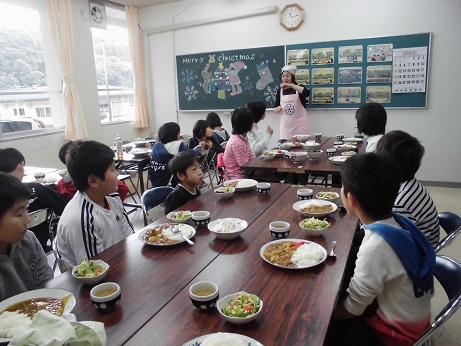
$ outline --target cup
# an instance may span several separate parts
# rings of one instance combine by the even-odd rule
[[[92,288],[90,292],[90,297],[92,302],[96,309],[103,311],[110,311],[116,308],[117,305],[121,298],[121,290],[120,286],[116,283],[112,282],[107,282],[98,285]]]
[[[297,196],[299,200],[307,200],[312,198],[313,196],[313,191],[312,189],[302,188],[297,190]]]
[[[219,291],[218,287],[215,283],[208,281],[201,281],[203,282],[198,282],[189,287],[189,296],[193,305],[197,308],[203,310],[207,310],[213,308],[216,304],[219,297]]]
[[[336,148],[328,148],[327,150],[326,148],[327,155],[330,156],[334,156],[336,154],[337,150]]]
[[[261,182],[257,184],[256,187],[257,192],[264,194],[268,194],[269,193],[271,188],[271,184],[266,182]]]
[[[290,230],[290,225],[288,222],[282,221],[275,221],[270,223],[269,228],[270,233],[273,238],[279,239],[288,237]]]
[[[194,223],[198,226],[205,226],[209,223],[210,219],[210,212],[206,211],[193,211],[192,214],[192,219]]]
[[[337,133],[336,138],[338,141],[342,141],[344,138],[344,134],[338,134]]]
[[[322,133],[316,133],[314,134],[315,138],[316,139],[321,139],[322,137]]]
[[[341,141],[334,141],[334,143],[332,144],[337,145],[341,145],[344,143]]]
[[[46,174],[43,172],[38,172],[34,174],[34,178],[37,180],[41,180],[45,178]]]

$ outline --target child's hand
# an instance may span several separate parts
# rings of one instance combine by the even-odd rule
[[[272,135],[273,133],[273,129],[269,126],[267,126],[266,132]]]
[[[211,141],[209,139],[206,143],[206,147],[209,149],[211,149],[213,145]]]
[[[199,143],[202,147],[207,148],[207,142],[205,141],[200,141],[200,143]]]

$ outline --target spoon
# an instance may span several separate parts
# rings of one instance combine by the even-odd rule
[[[337,243],[336,241],[332,241],[331,247],[332,246],[330,253],[327,255],[330,257],[336,257],[336,255],[334,251]]]
[[[171,230],[173,234],[182,236],[190,245],[195,245],[195,243],[188,238],[189,237],[184,236],[177,225],[173,224],[172,226],[171,224]]]

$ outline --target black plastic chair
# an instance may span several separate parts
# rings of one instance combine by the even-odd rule
[[[173,188],[169,186],[162,186],[156,187],[145,191],[141,197],[141,204],[146,218],[151,224],[155,220],[159,207],[163,204],[166,198],[173,190]],[[148,212],[155,207],[156,209],[154,214],[152,218]]]
[[[438,214],[440,223],[440,225],[443,229],[446,232],[447,236],[441,240],[440,240],[435,249],[436,254],[445,247],[451,244],[455,237],[461,233],[461,217],[455,213],[449,212],[442,212]]]
[[[434,275],[440,283],[448,296],[449,302],[435,318],[434,321],[421,337],[412,346],[423,346],[421,345],[429,346],[433,344],[431,340],[431,335],[459,309],[461,305],[461,264],[458,262],[446,256],[436,256],[436,264],[434,270]]]

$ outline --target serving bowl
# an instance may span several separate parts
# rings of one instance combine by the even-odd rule
[[[99,310],[106,311],[110,311],[115,309],[121,298],[121,290],[120,286],[116,283],[112,282],[107,282],[98,285],[92,288],[90,292],[90,298],[95,308]]]
[[[263,301],[259,298],[259,310],[255,313],[250,316],[244,317],[234,317],[226,315],[222,310],[233,300],[240,294],[249,294],[245,292],[237,292],[239,293],[234,293],[226,296],[218,300],[216,306],[221,316],[227,321],[234,324],[239,324],[239,325],[248,323],[256,319],[261,312],[263,307]]]
[[[102,267],[103,271],[95,275],[96,274],[82,274],[85,276],[78,276],[78,271],[79,265],[73,267],[72,272],[72,276],[76,279],[84,284],[89,285],[95,285],[102,281],[106,276],[109,270],[110,265],[101,260],[91,260],[92,263],[93,261],[93,268],[95,264]]]
[[[277,156],[276,155],[275,153],[271,151],[268,151],[263,153],[262,157],[264,161],[268,161],[273,159]]]
[[[321,200],[325,200],[331,202],[335,202],[340,196],[337,192],[325,191],[321,191],[316,194],[316,198]]]
[[[222,186],[215,189],[214,190],[219,199],[226,199],[232,197],[235,191],[235,188],[233,187]]]
[[[296,140],[300,142],[304,142],[307,141],[308,137],[309,139],[309,135],[295,135],[292,137],[296,138]]]
[[[320,143],[313,141],[308,141],[304,143],[303,142],[303,147],[308,150],[317,149],[320,147]]]
[[[244,220],[236,218],[225,218],[223,219],[218,219],[213,221],[208,224],[208,229],[218,238],[225,240],[231,240],[239,237],[248,226],[248,223]]]
[[[171,222],[176,223],[186,223],[191,219],[192,215],[193,214],[189,211],[177,211],[175,212],[171,212],[167,214],[167,217]]]
[[[207,310],[215,307],[217,301],[219,297],[219,291],[218,287],[215,283],[208,281],[201,281],[203,282],[198,282],[192,285],[189,289],[189,296],[193,305],[197,308],[203,310]]]
[[[204,226],[208,224],[210,220],[210,212],[206,211],[193,211],[192,214],[192,219],[194,223],[198,226]]]
[[[329,222],[325,221],[313,217],[311,218],[305,219],[300,222],[299,225],[301,229],[306,235],[315,237],[323,235],[327,229],[331,227],[331,225]],[[310,227],[305,226],[307,223]]]
[[[316,149],[311,149],[307,151],[307,155],[309,159],[319,159],[323,152],[322,150]]]
[[[302,200],[294,203],[292,208],[301,213],[305,216],[314,217],[319,217],[327,215],[332,213],[337,210],[337,206],[335,203],[317,199],[312,199],[308,200]]]

